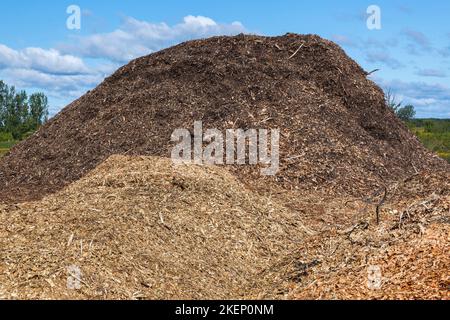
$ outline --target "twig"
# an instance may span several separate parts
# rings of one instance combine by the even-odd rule
[[[165,225],[165,223],[164,218],[162,213],[160,211],[159,215],[161,224]]]
[[[72,233],[68,240],[67,245],[65,246],[69,247],[72,243],[74,236],[74,234]]]
[[[361,227],[363,229],[367,228],[368,224],[366,222],[362,221],[359,222],[353,226],[342,231],[338,231],[338,234],[343,235],[349,235],[358,228]]]
[[[368,76],[376,72],[380,71],[380,69],[376,69],[372,71],[367,74],[367,76]]]
[[[295,53],[291,55],[288,59],[289,60],[296,56],[297,54],[304,45],[304,43],[302,43],[298,49],[294,52]]]
[[[303,155],[299,155],[297,156],[293,156],[286,159],[286,161],[289,161],[297,159],[303,157]]]
[[[413,168],[415,171],[416,175],[420,173],[419,172],[412,162],[411,163],[411,164]]]
[[[384,194],[382,199],[378,205],[377,204],[376,211],[377,225],[379,225],[380,221],[380,209],[385,202],[387,197],[387,188],[388,187],[384,186]]]
[[[171,227],[166,224],[164,220],[164,218],[162,212],[160,212],[159,215],[161,224],[162,224],[166,229],[171,230]]]

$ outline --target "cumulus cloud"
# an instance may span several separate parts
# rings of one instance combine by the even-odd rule
[[[406,48],[409,54],[414,55],[419,55],[423,53],[424,52],[429,52],[434,50],[434,49],[428,37],[423,33],[422,32],[410,29],[405,29],[402,33],[409,42],[406,46]]]
[[[181,23],[171,26],[165,23],[153,23],[139,20],[129,17],[125,18],[121,27],[109,33],[97,34],[84,37],[77,37],[73,39],[74,44],[64,44],[59,47],[63,52],[92,58],[106,58],[114,61],[123,63],[140,56],[148,54],[177,43],[191,39],[207,37],[215,35],[232,35],[246,32],[245,27],[239,22],[234,22],[230,24],[221,24],[208,17],[190,15],[185,17]]]
[[[443,84],[422,82],[409,82],[398,80],[387,81],[380,79],[374,80],[382,87],[386,89],[390,89],[392,92],[397,94],[398,99],[403,101],[404,104],[410,104],[414,105],[417,111],[417,117],[425,117],[450,118],[450,87]]]
[[[364,38],[358,37],[350,37],[346,35],[340,34],[336,34],[331,36],[331,40],[342,46],[346,47],[355,48],[359,50],[362,54],[367,55],[369,52],[374,60],[378,54],[377,51],[387,52],[389,49],[397,47],[400,43],[398,38],[393,37],[381,40],[376,37],[368,37]]]
[[[100,73],[96,74],[85,74],[71,75],[51,74],[29,69],[14,68],[10,69],[5,69],[0,72],[0,78],[9,84],[14,84],[16,87],[23,88],[45,92],[48,96],[69,102],[67,100],[73,100],[79,97],[88,90],[95,86],[103,80],[104,76]]]
[[[51,74],[42,72],[36,70],[19,68],[12,68],[10,69],[5,69],[1,75],[7,79],[13,80],[17,86],[24,87],[30,87],[47,88],[51,90],[73,90],[79,87],[95,85],[101,79],[101,75],[95,74],[62,75]]]
[[[432,69],[421,69],[416,72],[417,75],[425,77],[435,77],[444,78],[447,76],[446,72],[442,70]]]
[[[403,31],[403,33],[409,40],[423,48],[429,48],[431,45],[431,43],[427,36],[424,33],[410,29],[407,29]]]
[[[21,50],[14,50],[4,45],[0,44],[0,68],[15,68],[30,69],[52,74],[74,74],[87,73],[88,69],[84,63],[80,58],[70,55],[62,55],[59,51],[52,49],[48,50],[32,47]]]
[[[402,63],[396,59],[392,57],[385,51],[378,51],[374,52],[368,52],[366,56],[366,61],[373,64],[383,64],[388,66],[393,69],[398,69],[403,67]]]

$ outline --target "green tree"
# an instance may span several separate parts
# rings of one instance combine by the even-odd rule
[[[7,112],[5,120],[5,130],[13,135],[14,139],[19,140],[22,136],[27,130],[28,108],[28,99],[27,95],[25,91],[20,92],[15,94],[11,102],[7,104]],[[11,90],[16,90],[13,86]]]
[[[411,120],[415,118],[416,112],[414,106],[410,105],[402,106],[404,102],[398,102],[396,98],[395,93],[394,95],[390,89],[389,89],[385,95],[385,99],[388,106],[388,107],[392,109],[399,119],[406,122]]]
[[[6,103],[6,99],[8,90],[6,84],[2,81],[0,79],[0,132],[3,131],[4,127],[5,107]]]
[[[403,107],[401,107],[399,108],[396,113],[397,115],[401,120],[406,122],[411,120],[415,118],[416,112],[413,105],[407,105]]]
[[[43,124],[48,120],[48,98],[42,93],[36,93],[31,95],[28,101],[29,105],[29,124],[32,131],[36,130]]]
[[[12,136],[15,140],[20,140],[37,130],[40,126],[46,122],[48,118],[48,98],[42,93],[35,93],[28,97],[27,93],[24,91],[17,92],[14,86],[10,87],[0,80],[0,137],[8,137]]]
[[[5,125],[6,127],[7,119],[11,116],[9,116],[13,102],[15,94],[15,90],[13,86],[11,88],[2,81],[0,81],[0,130],[5,130]]]

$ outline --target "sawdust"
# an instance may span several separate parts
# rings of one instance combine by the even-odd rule
[[[60,192],[41,201],[0,207],[0,247],[1,251],[0,278],[2,298],[13,299],[325,299],[447,299],[449,290],[449,234],[450,208],[449,177],[445,175],[418,175],[388,188],[390,196],[381,210],[381,223],[377,226],[375,216],[375,203],[351,201],[347,198],[323,199],[311,193],[307,196],[297,194],[297,207],[293,206],[292,194],[259,195],[248,189],[226,170],[218,167],[174,166],[168,158],[113,156],[89,174]],[[382,286],[377,289],[368,288],[368,269],[375,265],[382,271]],[[74,267],[79,269],[79,288],[69,289],[67,280],[74,277],[69,271]]]
[[[39,202],[5,206],[0,209],[0,281],[9,298],[30,299],[137,299],[218,299],[242,296],[260,272],[295,249],[306,233],[298,217],[269,198],[259,196],[248,190],[225,170],[213,167],[174,167],[169,159],[113,156],[85,177],[59,193],[48,197]],[[75,265],[82,273],[80,290],[69,290],[67,286],[68,268]]]

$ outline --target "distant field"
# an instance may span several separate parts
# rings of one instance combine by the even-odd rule
[[[408,126],[412,132],[416,134],[423,144],[429,149],[435,152],[440,156],[450,162],[450,119],[418,119],[409,121]]]

